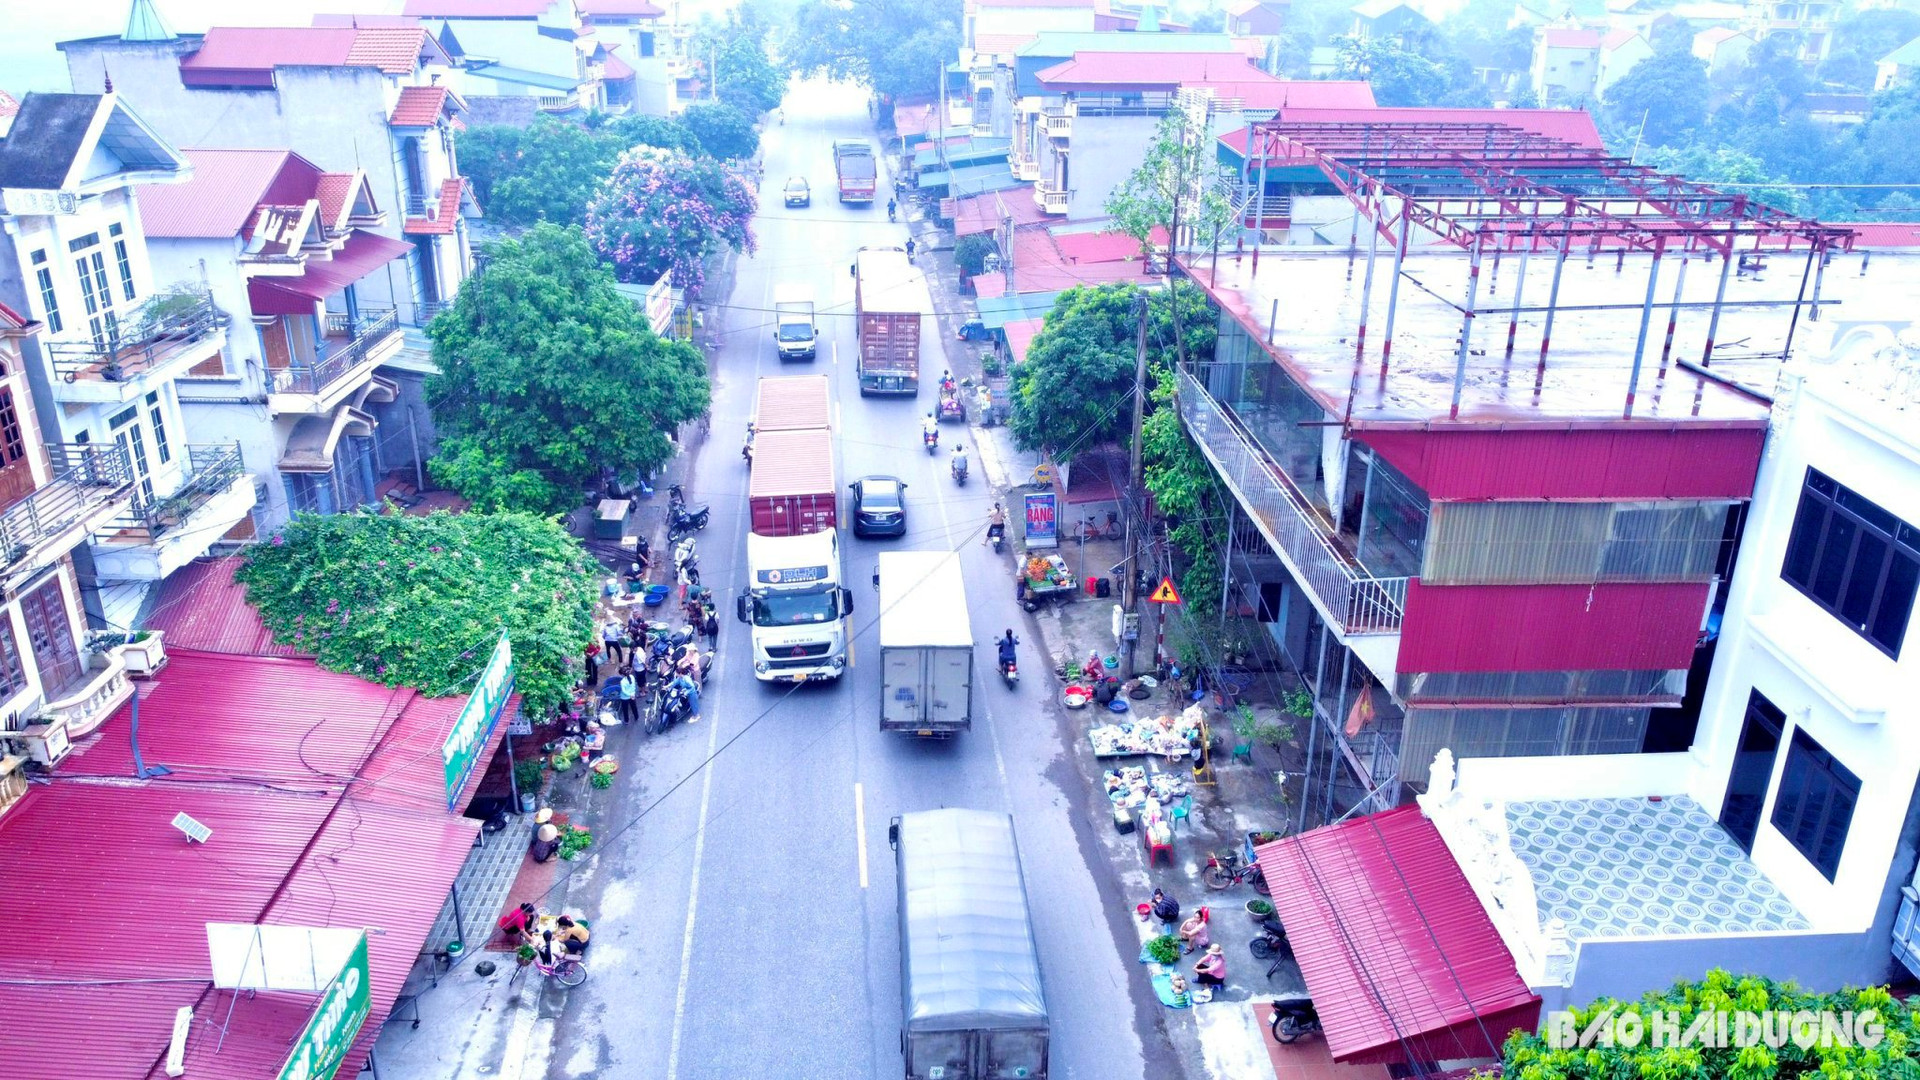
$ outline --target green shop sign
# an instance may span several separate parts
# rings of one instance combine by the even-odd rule
[[[510,642],[503,631],[479,683],[458,716],[443,745],[443,755],[449,810],[457,805],[459,794],[472,771],[513,688],[514,672]]]
[[[322,994],[318,1008],[297,1040],[293,1052],[279,1074],[279,1080],[331,1080],[347,1055],[370,1012],[370,984],[367,936],[362,933],[343,968]]]

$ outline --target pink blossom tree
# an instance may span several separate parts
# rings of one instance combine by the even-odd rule
[[[587,207],[585,232],[597,252],[612,264],[621,281],[647,282],[670,270],[677,285],[696,292],[704,285],[706,260],[723,246],[752,254],[757,248],[750,221],[758,205],[755,190],[739,169],[705,158],[697,158],[678,151],[639,145],[623,153],[611,176],[601,186]]]

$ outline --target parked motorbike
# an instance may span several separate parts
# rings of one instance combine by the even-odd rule
[[[697,568],[698,557],[696,540],[690,535],[679,540],[674,549],[674,562],[676,573]]]
[[[1291,955],[1292,950],[1284,926],[1277,917],[1270,916],[1262,922],[1260,936],[1249,941],[1249,948],[1253,957],[1260,960],[1266,960],[1283,955]]]
[[[707,682],[714,655],[711,650],[703,650],[691,642],[687,642],[676,647],[673,653],[674,668],[677,673],[688,675],[704,686]]]
[[[670,508],[668,526],[669,534],[674,536],[703,530],[708,526],[710,515],[710,508],[706,505],[690,507],[679,503]]]
[[[650,700],[648,730],[650,734],[658,735],[666,732],[675,724],[683,721],[690,716],[690,703],[684,691],[672,688],[670,684],[658,684]]]
[[[1321,1034],[1322,1030],[1320,1018],[1312,1001],[1304,995],[1291,995],[1276,999],[1273,1003],[1273,1012],[1270,1025],[1273,1036],[1279,1043],[1290,1044],[1305,1036]]]

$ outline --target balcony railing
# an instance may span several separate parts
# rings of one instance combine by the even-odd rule
[[[424,327],[440,314],[452,308],[454,303],[451,299],[414,302],[415,320],[417,325]]]
[[[1310,589],[1344,632],[1351,635],[1398,633],[1403,618],[1408,578],[1374,578],[1337,549],[1320,518],[1283,479],[1279,469],[1189,372],[1181,371],[1178,394],[1180,415],[1197,444],[1235,491],[1241,503],[1293,565],[1303,585]]]
[[[408,219],[418,219],[437,220],[441,201],[437,194],[431,196],[419,193],[407,195],[405,202],[405,214]]]
[[[28,557],[35,547],[83,522],[101,506],[129,490],[133,480],[126,453],[120,446],[109,444],[56,444],[47,446],[52,473],[51,479],[23,499],[0,512],[0,567],[10,567]]]
[[[397,329],[397,312],[393,309],[363,310],[356,326],[345,314],[329,312],[326,317],[327,336],[335,339],[350,338],[321,357],[313,364],[290,367],[276,372],[273,390],[277,393],[318,394],[365,361],[370,353]]]
[[[536,106],[538,110],[545,112],[568,112],[578,107],[579,101],[576,93],[570,92],[562,95],[540,95],[536,97]]]
[[[242,456],[237,444],[187,445],[186,472],[188,479],[179,489],[165,497],[149,500],[137,500],[131,509],[132,522],[127,531],[142,531],[151,539],[158,539],[168,531],[182,525],[205,504],[231,487],[243,470]]]
[[[1035,201],[1043,213],[1062,215],[1068,213],[1072,193],[1070,189],[1054,188],[1048,180],[1041,180],[1036,183],[1034,190]]]
[[[1070,103],[1043,107],[1040,116],[1040,122],[1043,133],[1051,138],[1070,138],[1073,121],[1077,113],[1077,105]]]
[[[127,677],[127,666],[123,657],[114,651],[89,653],[84,680],[56,691],[61,696],[45,701],[37,723],[65,722],[69,739],[78,739],[89,735],[114,713],[131,696],[133,688]]]
[[[50,343],[48,350],[55,375],[69,384],[84,379],[124,381],[159,366],[182,351],[204,341],[223,330],[226,319],[207,293],[158,296],[140,308],[119,316],[113,331],[100,340]]]

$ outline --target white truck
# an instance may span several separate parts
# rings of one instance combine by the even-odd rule
[[[880,593],[881,730],[941,738],[970,729],[973,676],[973,644],[965,586],[957,554],[949,551],[881,552],[878,562]]]
[[[817,347],[817,331],[813,293],[807,285],[778,285],[774,291],[774,336],[779,358],[783,361],[815,358]]]
[[[849,617],[853,608],[852,592],[843,586],[836,529],[828,528],[815,532],[775,537],[752,532],[747,538],[748,588],[737,600],[737,618],[749,625],[755,677],[766,682],[796,682],[837,679],[846,668]]]

